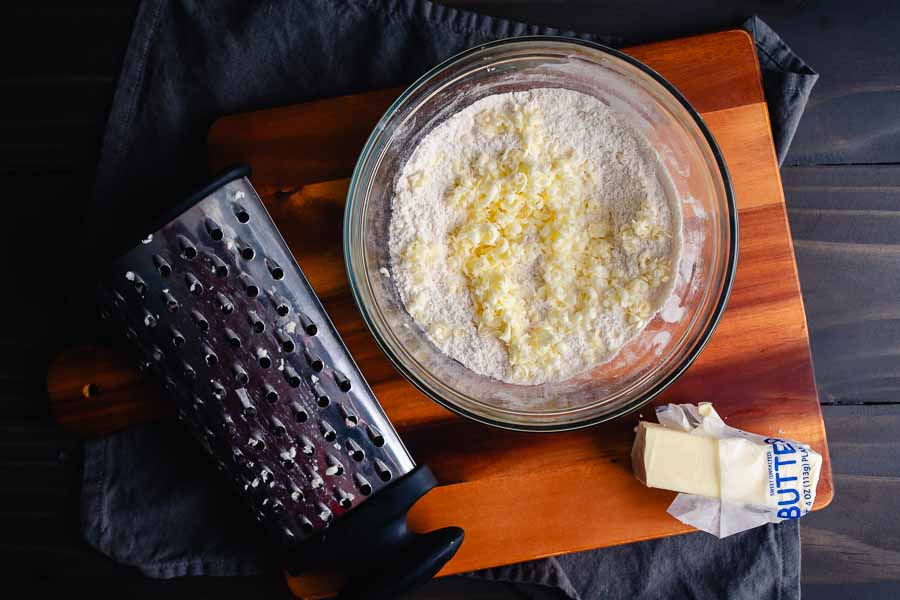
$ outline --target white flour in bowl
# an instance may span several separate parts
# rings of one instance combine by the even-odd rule
[[[594,97],[570,90],[545,88],[484,97],[441,123],[421,141],[399,175],[393,199],[389,241],[393,276],[405,308],[439,350],[479,374],[510,383],[533,384],[561,381],[607,360],[647,325],[671,293],[681,247],[681,211],[653,148],[625,120]]]

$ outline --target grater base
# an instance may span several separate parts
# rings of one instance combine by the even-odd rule
[[[456,552],[463,541],[464,533],[460,527],[448,527],[422,534],[409,530],[406,514],[416,501],[436,485],[437,481],[427,466],[419,465],[411,472],[382,490],[375,496],[317,537],[294,549],[285,556],[286,569],[293,577],[311,569],[339,567],[353,577],[338,598],[342,600],[361,598],[368,600],[391,599],[426,582],[433,577]]]

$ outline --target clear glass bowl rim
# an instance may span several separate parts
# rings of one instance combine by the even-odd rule
[[[417,389],[440,406],[474,421],[502,429],[527,432],[560,432],[584,428],[612,420],[645,406],[675,382],[691,365],[705,347],[721,318],[730,296],[737,266],[739,239],[738,213],[731,178],[721,150],[701,116],[678,90],[660,74],[644,63],[616,49],[583,39],[561,36],[536,35],[507,38],[481,44],[453,55],[426,72],[410,85],[392,102],[374,128],[360,154],[350,180],[345,204],[343,230],[343,252],[346,270],[352,296],[364,322],[378,345],[396,369]],[[399,107],[440,73],[474,54],[503,46],[527,45],[537,43],[571,44],[602,52],[631,65],[651,78],[682,106],[698,127],[717,165],[726,200],[730,244],[728,248],[722,289],[705,328],[690,351],[683,357],[680,364],[643,394],[613,411],[573,422],[558,424],[527,424],[506,422],[469,411],[445,399],[420,381],[393,352],[381,337],[364,302],[352,268],[351,225],[355,207],[354,200],[364,166],[384,127]]]

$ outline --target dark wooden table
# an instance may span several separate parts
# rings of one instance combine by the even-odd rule
[[[837,497],[831,507],[803,519],[803,587],[806,598],[900,598],[900,384],[900,24],[900,4],[841,0],[776,2],[672,0],[457,0],[446,3],[507,17],[578,30],[612,33],[628,44],[732,27],[754,12],[762,16],[822,75],[782,172],[806,306],[819,391],[830,440]],[[278,573],[252,578],[189,578],[154,582],[89,550],[78,534],[79,443],[53,426],[42,391],[45,362],[58,348],[89,336],[79,318],[91,300],[66,294],[82,267],[71,251],[90,189],[106,114],[137,4],[135,0],[40,1],[7,6],[0,28],[0,96],[6,109],[0,120],[0,188],[3,197],[0,237],[8,246],[1,256],[0,314],[5,315],[0,341],[0,510],[0,562],[7,577],[28,582],[40,592],[73,593],[111,590],[126,597],[227,597],[287,597]],[[452,578],[431,583],[415,598],[520,598],[509,586]]]

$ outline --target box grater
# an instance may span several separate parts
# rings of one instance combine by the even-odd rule
[[[464,532],[455,526],[420,535],[405,528],[408,507],[437,483],[426,466],[416,466],[368,385],[248,179],[250,169],[239,166],[227,172],[132,240],[131,248],[115,259],[98,288],[101,316],[123,332],[139,351],[141,369],[156,374],[177,405],[177,414],[240,493],[281,551],[287,570],[293,574],[316,568],[339,569],[351,577],[343,597],[390,598],[432,577],[460,546]]]

